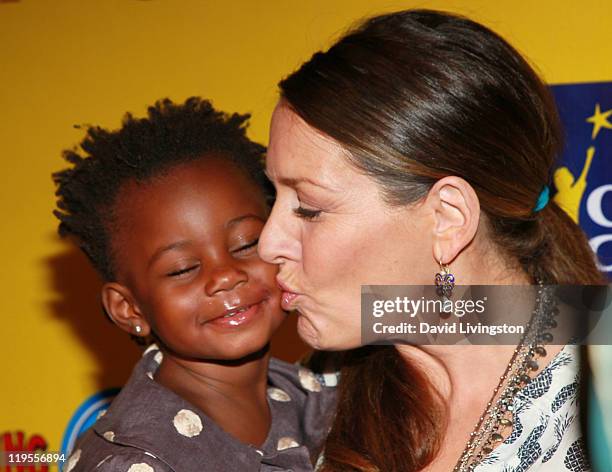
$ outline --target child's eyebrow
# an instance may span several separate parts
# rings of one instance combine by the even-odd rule
[[[231,228],[231,227],[236,225],[245,220],[250,219],[255,219],[264,222],[266,221],[259,216],[254,214],[247,214],[233,219],[226,223],[226,228]]]
[[[163,253],[175,249],[180,249],[191,244],[191,241],[187,240],[182,240],[167,245],[157,249],[150,259],[148,264],[149,268]]]

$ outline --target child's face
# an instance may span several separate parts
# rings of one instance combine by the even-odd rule
[[[262,261],[257,255],[257,242],[268,212],[262,192],[256,184],[232,163],[221,159],[209,159],[180,165],[145,183],[130,183],[121,191],[116,211],[117,230],[112,236],[119,288],[127,293],[125,305],[104,295],[105,305],[115,319],[121,314],[124,330],[139,322],[145,335],[152,329],[170,351],[184,358],[201,359],[239,359],[264,347],[285,316],[280,306],[280,292],[275,279],[277,267]]]

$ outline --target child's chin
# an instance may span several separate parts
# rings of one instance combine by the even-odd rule
[[[247,360],[256,358],[264,354],[267,350],[270,342],[268,338],[260,340],[249,340],[249,341],[239,345],[233,346],[222,353],[222,359],[218,360],[234,361]]]

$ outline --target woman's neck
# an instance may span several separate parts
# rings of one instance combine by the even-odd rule
[[[406,360],[420,367],[440,394],[446,408],[448,421],[441,449],[433,462],[425,469],[429,471],[448,470],[453,469],[480,417],[483,413],[510,361],[517,345],[454,345],[413,346],[401,345],[396,346],[399,352]],[[518,267],[512,270],[500,261],[494,262],[485,259],[485,263],[478,269],[466,263],[457,265],[458,283],[462,285],[475,285],[522,286],[531,284],[528,275]],[[535,307],[535,293],[530,290],[513,289],[501,290],[502,297],[489,301],[487,320],[494,324],[496,319],[507,320],[511,319],[523,323],[529,319]],[[560,350],[560,346],[551,347],[545,359],[541,359],[540,367],[547,365],[551,358]],[[462,292],[461,286],[457,286],[455,295],[460,296]]]
[[[516,346],[458,345],[408,346],[398,344],[397,349],[405,357],[423,367],[444,397],[452,398],[465,390],[470,391],[480,386],[491,392],[505,368]],[[453,298],[461,298],[467,288],[474,285],[509,286],[523,286],[531,284],[530,278],[517,262],[513,263],[505,258],[489,244],[481,241],[467,248],[451,265],[451,271],[456,274],[457,284],[453,291]],[[487,319],[492,323],[499,317],[523,321],[527,321],[534,308],[535,299],[529,291],[508,289],[495,299],[487,302],[486,311]],[[511,300],[504,299],[504,293],[508,296]]]
[[[534,283],[518,261],[512,258],[506,257],[491,241],[486,230],[482,229],[478,231],[474,240],[449,264],[451,272],[455,274],[458,285],[530,285]]]

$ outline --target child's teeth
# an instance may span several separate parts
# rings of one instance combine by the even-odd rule
[[[224,316],[224,318],[232,317],[239,313],[241,313],[247,310],[247,308],[245,307],[240,309],[239,309]]]

